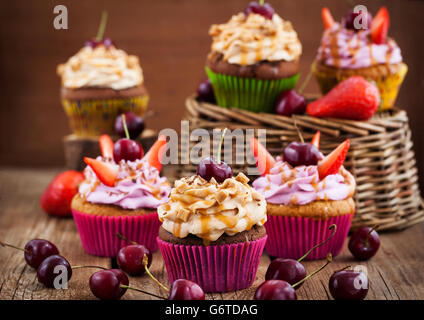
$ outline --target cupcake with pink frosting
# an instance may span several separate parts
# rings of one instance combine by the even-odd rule
[[[109,155],[107,150],[113,149],[113,142],[108,138],[106,143],[111,143],[112,147],[101,147],[103,155],[95,159],[87,158],[83,159],[88,165],[84,170],[84,180],[79,186],[79,190],[73,199],[71,207],[84,250],[91,255],[114,257],[121,247],[127,245],[127,241],[121,239],[117,236],[118,232],[130,240],[144,245],[153,252],[157,250],[156,239],[160,225],[156,210],[158,206],[167,201],[171,190],[170,185],[166,177],[161,177],[157,151],[167,142],[163,139],[159,139],[153,146],[144,158],[129,160],[122,159],[118,162],[113,161],[113,155]]]
[[[394,39],[388,37],[388,32],[390,20],[386,7],[382,7],[374,18],[366,11],[351,11],[341,23],[335,22],[328,8],[323,8],[322,15],[325,29],[313,68],[314,73],[322,91],[324,95],[340,82],[352,76],[361,76],[370,81],[375,83],[379,90],[382,101],[379,111],[392,108],[397,97],[399,89],[409,68],[403,61],[401,51]]]
[[[311,252],[307,259],[323,259],[329,252],[334,256],[340,252],[348,233],[355,210],[355,205],[353,198],[356,184],[354,178],[342,165],[349,147],[348,139],[325,158],[317,149],[318,141],[316,137],[313,143],[305,143],[293,142],[284,149],[283,157],[274,158],[257,142],[254,152],[259,162],[268,158],[266,166],[259,163],[258,168],[265,168],[262,176],[256,179],[251,186],[266,198],[268,220],[265,226],[267,230],[268,238],[265,249],[271,256],[296,259],[301,257],[316,244],[322,242],[329,237],[330,233],[329,227],[334,224],[337,226],[337,232],[327,243]]]

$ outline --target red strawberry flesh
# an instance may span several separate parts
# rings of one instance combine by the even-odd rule
[[[317,131],[313,137],[311,143],[313,145],[318,149],[319,149],[320,143],[320,131]]]
[[[258,169],[260,174],[263,175],[268,174],[271,168],[275,165],[276,161],[273,157],[256,138],[252,138],[250,142],[250,146],[254,156],[256,160],[256,165]]]
[[[373,43],[380,44],[386,43],[387,41],[387,36],[390,23],[390,19],[389,14],[387,8],[384,6],[380,8],[380,9],[375,17],[372,22],[371,31],[371,36]]]
[[[328,155],[322,160],[318,163],[318,167],[319,177],[322,181],[325,177],[329,175],[338,173],[345,160],[348,150],[350,146],[350,141],[351,140],[347,139]]]
[[[115,180],[116,182],[118,170],[116,166],[110,163],[105,162],[98,160],[86,157],[85,156],[84,161],[91,168],[102,183],[107,186],[112,187],[115,185]]]
[[[323,19],[324,28],[327,29],[331,28],[334,24],[335,23],[331,13],[329,9],[327,7],[323,7],[321,11],[322,21]]]
[[[113,151],[114,145],[113,141],[108,135],[104,134],[100,136],[99,141],[101,152],[103,157],[113,159]]]
[[[161,135],[149,150],[143,159],[147,159],[148,163],[152,166],[158,169],[158,171],[161,171],[162,165],[162,159],[166,151],[166,146],[167,142],[165,136]]]

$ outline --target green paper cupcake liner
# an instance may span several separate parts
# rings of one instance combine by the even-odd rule
[[[62,105],[68,117],[71,129],[76,136],[83,137],[87,137],[98,136],[104,133],[109,134],[113,134],[114,130],[114,123],[116,118],[119,114],[131,111],[140,116],[145,114],[149,97],[146,95],[127,98],[109,99],[94,99],[74,100],[62,99]]]
[[[226,75],[213,72],[206,66],[206,71],[213,87],[216,100],[218,105],[224,107],[233,107],[254,112],[273,112],[275,100],[282,91],[293,89],[296,85],[299,78],[299,74],[287,78],[271,80],[267,80],[251,78],[245,78]]]

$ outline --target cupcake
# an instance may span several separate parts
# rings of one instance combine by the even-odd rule
[[[209,32],[212,39],[211,51],[206,60],[206,71],[212,84],[218,105],[225,107],[234,107],[257,112],[272,112],[275,100],[282,91],[291,89],[296,85],[299,75],[299,59],[302,51],[302,47],[296,32],[290,22],[282,19],[269,4],[260,5],[254,2],[250,4],[246,11],[234,15],[227,23],[211,25]]]
[[[145,157],[141,159],[123,160],[115,162],[109,150],[113,150],[113,142],[110,138],[101,140],[102,155],[95,159],[87,158],[83,159],[88,165],[84,170],[84,180],[79,186],[78,192],[74,197],[71,204],[72,213],[79,233],[83,248],[87,253],[98,256],[114,257],[121,248],[129,243],[117,237],[118,232],[132,241],[145,245],[152,252],[157,250],[156,239],[160,224],[157,214],[157,207],[168,200],[171,187],[166,178],[160,176],[160,167],[158,167],[158,151],[167,141],[160,138],[152,147]],[[104,144],[112,144],[108,146]]]
[[[340,23],[335,22],[327,8],[323,8],[323,18],[326,29],[323,35],[316,59],[312,68],[323,94],[328,92],[341,81],[352,76],[361,76],[370,81],[375,83],[379,90],[382,101],[379,111],[391,109],[395,102],[400,87],[408,70],[407,66],[403,61],[400,49],[395,41],[387,35],[389,24],[389,16],[386,8],[382,7],[373,20],[367,12],[366,21],[362,23],[358,13],[352,12]],[[355,26],[355,21],[360,24]]]
[[[239,290],[249,287],[253,283],[267,237],[264,225],[266,221],[266,202],[263,196],[248,185],[249,180],[242,172],[233,178],[231,168],[223,162],[208,158],[201,161],[197,175],[186,177],[176,181],[168,202],[159,206],[158,211],[159,218],[162,223],[159,231],[158,244],[163,257],[170,282],[183,278],[193,281],[200,285],[205,292],[225,292]]]
[[[110,40],[97,43],[89,42],[65,63],[58,66],[57,71],[62,80],[61,95],[62,104],[69,119],[70,126],[74,134],[81,137],[99,136],[104,133],[113,134],[114,123],[115,119],[119,114],[131,111],[140,116],[144,116],[147,106],[148,94],[144,84],[143,73],[137,57],[117,48]]]
[[[335,223],[337,230],[336,234],[325,244],[311,252],[306,259],[312,260],[325,258],[328,252],[335,256],[340,253],[348,233],[355,210],[355,204],[352,198],[355,190],[355,181],[353,177],[342,165],[349,147],[349,140],[347,140],[325,158],[314,144],[293,142],[284,149],[284,160],[280,157],[271,162],[269,153],[263,159],[268,158],[268,166],[262,165],[263,168],[268,168],[262,177],[257,178],[251,186],[264,196],[267,202],[267,209],[268,221],[265,225],[268,237],[265,249],[269,255],[276,257],[298,259],[315,245],[322,242],[328,238],[331,232],[328,228]],[[260,154],[267,151],[261,147]]]

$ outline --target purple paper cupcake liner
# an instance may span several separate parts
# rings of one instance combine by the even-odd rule
[[[81,241],[83,248],[88,254],[105,257],[115,257],[119,249],[129,244],[128,241],[120,239],[117,235],[118,232],[127,238],[140,244],[144,245],[152,252],[158,250],[157,245],[156,238],[158,234],[161,223],[156,212],[150,214],[135,216],[106,216],[86,214],[72,209],[74,219]]]
[[[164,260],[170,283],[182,278],[193,281],[200,285],[205,292],[226,292],[244,289],[252,285],[254,281],[262,253],[266,242],[267,236],[263,238],[249,242],[222,245],[200,246],[178,245],[166,242],[157,237],[158,245]]]
[[[276,216],[268,215],[268,220],[265,224],[267,232],[268,238],[265,249],[270,256],[283,258],[298,259],[304,255],[312,247],[328,238],[333,231],[327,229],[334,223],[337,227],[337,231],[333,237],[325,244],[313,250],[304,260],[314,260],[326,258],[327,253],[330,253],[334,256],[338,255],[342,249],[351,225],[353,214],[346,214],[339,216],[330,218],[326,220],[320,219],[297,217]]]

